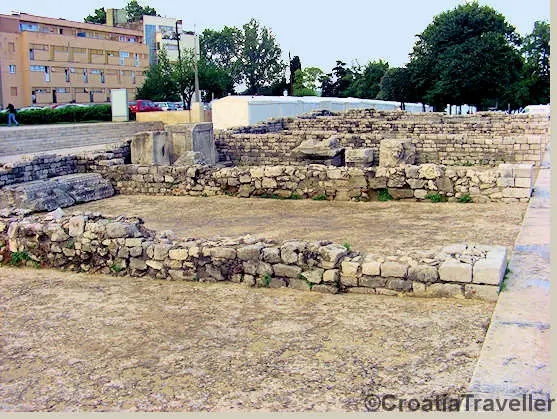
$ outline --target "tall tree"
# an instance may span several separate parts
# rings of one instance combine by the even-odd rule
[[[549,103],[550,83],[550,23],[543,21],[536,21],[532,32],[525,37],[522,49],[522,51],[526,59],[525,72],[525,85],[528,90],[529,102],[545,104]]]
[[[443,108],[447,103],[459,105],[466,103],[486,107],[507,97],[509,92],[513,90],[513,84],[520,81],[519,74],[521,70],[522,62],[518,48],[520,44],[520,36],[516,33],[515,28],[506,22],[505,17],[488,6],[481,6],[475,1],[442,13],[435,17],[432,23],[419,35],[413,50],[408,68],[421,101],[429,103],[438,108]]]
[[[343,61],[337,59],[335,67],[333,67],[332,72],[327,74],[321,78],[322,88],[322,96],[331,97],[348,97],[348,90],[353,81],[354,73]]]
[[[241,50],[242,79],[246,83],[249,94],[260,94],[263,87],[279,83],[284,75],[284,70],[285,66],[281,59],[281,50],[276,41],[274,36],[269,29],[261,25],[255,19],[251,19],[248,23],[243,26],[243,44]]]
[[[376,99],[381,87],[381,81],[390,65],[382,60],[377,61],[369,62],[362,70],[360,66],[353,66],[352,70],[353,76],[353,80],[346,92],[347,96],[370,99]]]
[[[200,42],[201,58],[205,60],[208,64],[212,64],[222,70],[227,71],[235,83],[240,83],[242,78],[240,54],[243,42],[243,33],[238,28],[225,26],[221,31],[217,31],[209,29],[204,30],[200,37]]]
[[[93,14],[92,15],[88,15],[83,21],[89,23],[106,24],[106,12],[103,6],[102,8],[95,9]]]
[[[300,70],[302,69],[301,62],[299,56],[295,55],[292,59],[289,64],[290,76],[289,91],[289,95],[293,95],[294,89],[295,75],[296,71]]]
[[[165,48],[159,50],[157,62],[151,65],[149,69],[145,72],[146,77],[143,85],[137,89],[137,99],[150,99],[156,101],[176,101],[180,99],[178,83],[174,76],[175,73],[173,64],[169,61]]]
[[[296,70],[294,77],[293,90],[293,96],[318,96],[318,82],[323,75],[324,75],[323,71],[316,67],[308,67],[301,70]]]
[[[142,16],[145,15],[158,16],[158,15],[155,9],[149,6],[142,7],[136,0],[132,0],[126,5],[125,9],[128,17],[128,22],[133,22],[141,20]]]
[[[378,99],[382,100],[395,101],[401,102],[401,109],[405,109],[405,103],[413,100],[413,89],[410,77],[410,71],[405,67],[395,67],[387,70],[381,81],[381,89],[378,95]]]

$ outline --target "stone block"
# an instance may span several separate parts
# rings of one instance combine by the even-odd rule
[[[163,266],[162,262],[153,260],[148,260],[145,262],[148,267],[149,267],[156,270],[160,270],[164,267]]]
[[[306,280],[312,283],[317,284],[321,283],[323,279],[324,269],[317,268],[319,269],[315,269],[304,271],[301,274]]]
[[[130,258],[129,265],[130,269],[135,270],[146,270],[147,268],[147,266],[146,261],[136,258]]]
[[[533,165],[531,164],[526,164],[522,163],[524,164],[519,164],[515,166],[514,171],[514,176],[518,178],[532,178],[533,176]]]
[[[280,249],[278,248],[264,248],[262,252],[264,261],[270,263],[280,263],[281,261],[280,253]]]
[[[360,273],[360,263],[358,262],[354,262],[346,260],[343,260],[341,264],[341,271],[342,275],[357,277]]]
[[[503,189],[502,194],[503,198],[530,198],[531,194],[531,189],[527,188],[507,188]]]
[[[128,223],[117,222],[113,222],[106,225],[106,234],[108,238],[120,238],[133,237],[135,229]]]
[[[414,164],[416,151],[415,147],[410,140],[396,139],[385,139],[380,141],[379,152],[379,166],[390,167],[395,167],[404,164]]]
[[[340,279],[340,270],[338,269],[331,269],[329,270],[325,270],[323,274],[323,282],[328,283],[338,283]]]
[[[414,191],[414,197],[417,199],[425,199],[428,193],[427,194],[427,190],[423,189],[417,189],[415,190]]]
[[[274,274],[278,277],[297,278],[301,274],[302,270],[300,267],[292,265],[280,264],[275,264],[277,265],[273,265]]]
[[[172,279],[173,280],[190,281],[194,281],[194,276],[195,274],[191,272],[187,272],[183,270],[169,269],[168,273]]]
[[[167,258],[169,253],[170,245],[164,244],[156,244],[158,245],[154,245],[153,252],[153,259],[156,260],[163,260]]]
[[[515,185],[515,178],[513,177],[501,177],[497,178],[497,186],[502,187],[514,187]]]
[[[390,261],[382,262],[381,269],[381,277],[390,277],[405,278],[407,275],[409,265],[406,264],[395,262]]]
[[[359,279],[359,286],[363,287],[372,288],[385,287],[386,285],[387,279],[382,277],[376,276],[365,276],[365,275],[360,278]]]
[[[502,253],[498,255],[493,254],[491,257],[477,261],[474,265],[472,282],[476,284],[485,284],[497,286],[500,284],[504,277],[506,269],[507,263],[505,254]]]
[[[377,261],[367,261],[365,259],[362,265],[362,274],[372,276],[379,276],[381,272],[381,262]]]
[[[426,265],[418,265],[416,266],[410,266],[408,270],[408,279],[414,281],[425,283],[431,283],[436,282],[439,278],[439,276],[437,268],[432,266]]]
[[[441,264],[439,268],[439,276],[441,281],[446,282],[458,282],[467,283],[472,282],[472,265],[465,263],[456,262],[452,261],[446,261]]]
[[[412,284],[412,291],[415,296],[422,296],[426,295],[426,286],[424,283],[420,282],[413,281]]]
[[[497,286],[488,285],[467,284],[465,287],[465,298],[480,299],[486,301],[492,302],[496,302],[498,300],[499,290]]]
[[[215,247],[210,249],[209,253],[211,257],[218,259],[232,259],[236,258],[236,250],[232,248],[222,247]]]
[[[125,246],[128,247],[137,247],[142,246],[142,238],[126,238],[125,241]]]
[[[278,288],[287,287],[288,285],[287,281],[285,279],[281,278],[271,278],[271,279],[268,286],[270,288],[274,288],[274,289]]]
[[[325,246],[321,247],[319,251],[321,258],[320,266],[326,269],[333,269],[337,267],[342,257],[344,257],[348,252],[344,246],[332,244]]]
[[[395,200],[413,198],[414,196],[414,192],[412,189],[406,188],[388,188],[388,192]]]
[[[463,298],[462,286],[458,284],[452,284],[436,283],[428,286],[425,293],[429,296],[438,297]]]
[[[256,265],[256,272],[259,276],[272,275],[274,271],[272,265],[268,263],[264,262],[257,262]]]
[[[361,287],[351,287],[346,289],[346,292],[356,294],[375,294],[375,289],[371,288]]]
[[[357,287],[358,285],[358,278],[354,276],[347,276],[343,274],[341,274],[340,281],[341,284],[347,287]]]
[[[499,165],[497,169],[498,177],[510,178],[514,177],[514,173],[513,168],[514,170],[515,165],[511,164],[499,164]]]
[[[175,249],[169,250],[168,256],[170,259],[177,260],[186,260],[188,257],[188,249],[186,248],[182,248],[178,249]]]
[[[168,143],[168,133],[165,131],[153,131],[151,132],[143,132],[135,134],[132,138],[130,146],[130,151],[132,164],[153,165],[170,165],[170,147]]]
[[[412,289],[412,281],[402,279],[398,278],[388,278],[386,281],[386,288],[395,290],[400,291],[411,291]]]
[[[351,148],[346,148],[345,153],[345,162],[347,166],[356,167],[370,167],[373,163],[373,150],[369,148],[361,148],[357,149]]]
[[[237,249],[237,255],[239,259],[244,260],[259,260],[263,246],[262,244],[255,244],[241,247]]]
[[[75,237],[79,236],[83,234],[85,230],[85,217],[83,216],[74,216],[70,218],[69,223],[69,234],[71,237]]]
[[[311,289],[312,292],[326,293],[331,294],[335,294],[339,292],[339,288],[336,286],[328,284],[322,284],[320,285],[314,285]]]
[[[424,179],[433,180],[443,176],[443,169],[438,165],[431,163],[426,163],[428,164],[423,164],[419,166],[418,173],[418,178]]]
[[[514,186],[520,188],[532,188],[532,178],[515,178],[514,181]]]
[[[311,286],[309,282],[305,280],[301,279],[294,278],[290,278],[288,282],[289,282],[289,287],[295,289],[306,291],[310,291]]]

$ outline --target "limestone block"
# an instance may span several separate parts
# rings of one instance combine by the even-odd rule
[[[270,288],[276,289],[278,288],[287,287],[288,284],[286,280],[282,278],[271,278],[271,279],[268,286]]]
[[[271,264],[264,262],[257,262],[256,272],[259,276],[272,275],[273,273],[273,268]]]
[[[138,247],[142,245],[142,239],[140,238],[126,238],[125,241],[125,246],[128,247]]]
[[[292,156],[299,159],[331,159],[338,155],[343,150],[340,146],[339,138],[335,136],[324,139],[310,139],[302,141],[302,143],[291,151]]]
[[[414,192],[412,189],[406,188],[388,188],[388,192],[395,200],[413,198],[414,196]]]
[[[211,257],[219,259],[232,259],[236,258],[236,250],[232,248],[222,247],[213,247],[215,248],[211,248],[209,253]]]
[[[301,274],[306,280],[312,283],[317,284],[321,283],[323,279],[324,269],[316,268],[318,269],[315,269],[304,271]]]
[[[295,289],[306,291],[310,291],[310,285],[307,281],[302,279],[290,278],[288,282],[289,282],[289,287]]]
[[[347,166],[358,167],[370,167],[373,163],[373,150],[369,148],[353,149],[355,148],[347,148],[345,151],[345,162]]]
[[[406,278],[409,266],[406,264],[395,262],[390,261],[382,262],[381,269],[381,277],[389,277]]]
[[[171,269],[168,272],[172,280],[193,281],[194,279],[194,273],[187,272],[182,270]]]
[[[179,249],[175,249],[169,250],[169,251],[168,255],[170,259],[175,260],[186,260],[188,257],[188,249],[186,248],[181,248]]]
[[[241,247],[237,249],[237,255],[239,259],[244,260],[259,260],[263,246],[262,244],[255,244]]]
[[[417,265],[415,266],[410,266],[408,270],[408,279],[414,281],[429,283],[436,282],[439,277],[437,268],[432,266],[426,265]]]
[[[504,278],[507,264],[506,258],[506,254],[502,253],[497,254],[493,254],[486,258],[478,261],[474,264],[473,271],[473,278],[472,282],[478,284],[485,284],[498,286]]]
[[[364,262],[362,265],[362,274],[372,276],[379,276],[381,272],[381,262],[377,261],[368,260],[368,261],[364,260]]]
[[[338,293],[339,289],[338,287],[333,285],[327,284],[319,284],[321,285],[316,285],[311,288],[311,292],[316,292],[334,294]]]
[[[358,262],[354,262],[346,260],[343,260],[341,264],[341,271],[342,275],[357,277],[360,273],[360,263]]]
[[[338,269],[331,269],[329,270],[325,270],[323,274],[323,282],[328,283],[338,283],[338,282],[340,278],[340,270]]]
[[[156,244],[158,245],[154,245],[153,254],[153,259],[156,260],[163,260],[167,258],[169,253],[170,245],[164,244]]]
[[[414,197],[417,199],[425,199],[425,198],[427,195],[427,190],[423,189],[416,189],[418,190],[414,190]]]
[[[371,288],[363,287],[351,287],[346,289],[346,292],[356,294],[375,294],[375,289]]]
[[[514,171],[514,176],[520,178],[532,178],[533,176],[533,165],[531,164],[526,164],[522,163],[524,164],[519,164],[515,166]]]
[[[498,175],[498,177],[510,178],[514,177],[513,168],[514,170],[515,165],[511,164],[505,164],[499,164],[497,171]]]
[[[465,287],[465,297],[467,298],[480,299],[485,301],[494,302],[498,301],[499,290],[498,286],[486,285],[467,284]]]
[[[460,282],[467,283],[472,282],[472,265],[466,263],[462,263],[453,261],[446,261],[441,264],[439,268],[439,276],[441,281],[448,282]]]
[[[333,269],[337,267],[341,258],[345,256],[348,252],[346,248],[343,246],[332,244],[325,246],[321,247],[320,251],[321,259],[322,259],[320,264],[322,268],[329,269]]]
[[[146,263],[147,266],[153,268],[151,269],[160,270],[163,268],[163,264],[159,261],[151,260],[147,260]]]
[[[510,187],[502,190],[502,194],[503,198],[530,198],[531,194],[531,189],[527,188],[510,188]]]
[[[513,177],[499,177],[497,180],[497,186],[502,187],[514,187],[515,185],[515,178]]]
[[[74,216],[70,218],[69,223],[69,234],[71,237],[75,237],[79,236],[83,234],[85,229],[85,217],[83,216]]]
[[[130,269],[135,270],[145,270],[147,269],[147,265],[145,261],[141,259],[135,258],[130,258],[129,265]]]
[[[532,178],[528,178],[530,177],[526,178],[515,178],[514,181],[514,185],[508,185],[511,186],[515,186],[521,188],[532,188]]]
[[[427,183],[425,179],[423,179],[407,178],[406,181],[410,187],[410,188],[415,189],[421,189],[425,187]]]
[[[189,166],[198,164],[203,165],[208,164],[207,160],[204,154],[200,152],[190,151],[186,151],[174,161],[173,166]],[[165,179],[166,183],[168,181]]]
[[[262,252],[264,261],[270,263],[280,263],[281,261],[280,253],[280,249],[278,248],[264,248]]]
[[[359,286],[364,287],[372,288],[385,287],[387,282],[387,279],[382,277],[376,276],[365,276],[365,275],[360,278],[359,279]]]
[[[293,265],[280,264],[277,264],[273,265],[274,274],[279,277],[296,278],[301,274],[302,270],[300,267]]]
[[[418,172],[418,176],[419,178],[431,180],[436,179],[442,176],[443,176],[443,171],[441,167],[435,164],[429,163],[428,164],[424,164],[420,166]]]
[[[402,279],[398,278],[389,278],[386,282],[386,288],[399,291],[411,291],[412,289],[412,281]]]
[[[436,283],[428,286],[426,290],[426,294],[430,296],[439,297],[459,298],[463,298],[462,286],[458,284],[452,284]]]
[[[420,282],[413,281],[412,284],[412,291],[415,296],[425,296],[426,294],[426,286],[424,283]]]
[[[113,222],[106,225],[106,234],[108,238],[120,238],[133,237],[136,229],[131,225],[127,223],[117,222]]]
[[[368,179],[368,185],[370,189],[382,189],[387,187],[387,177],[381,176],[379,177],[372,177]]]
[[[135,134],[132,138],[130,149],[132,164],[155,165],[170,165],[170,152],[168,142],[168,133],[165,131],[155,131],[151,132],[143,132]]]
[[[380,141],[379,154],[379,165],[386,167],[395,167],[404,164],[414,164],[416,151],[415,147],[410,140],[392,139],[385,139]]]
[[[354,276],[349,276],[342,274],[341,273],[340,282],[341,284],[347,287],[357,287],[358,285],[358,278]]]

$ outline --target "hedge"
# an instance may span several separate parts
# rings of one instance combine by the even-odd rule
[[[112,121],[111,104],[98,105],[83,107],[77,106],[67,107],[59,109],[42,109],[19,111],[16,115],[16,120],[21,124],[49,124],[61,122],[105,121]],[[8,124],[8,113],[3,111],[0,115],[0,124]]]

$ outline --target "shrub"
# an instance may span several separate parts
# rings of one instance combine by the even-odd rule
[[[48,124],[65,122],[70,123],[89,121],[112,121],[111,104],[103,104],[101,105],[83,107],[79,106],[71,107],[67,107],[59,109],[51,109],[47,108],[21,111],[17,113],[16,118],[19,123],[31,125],[36,124]],[[8,115],[6,111],[0,114],[0,124],[7,124]]]
[[[262,282],[264,287],[267,288],[270,286],[271,279],[271,275],[267,273],[267,274],[264,275],[263,280]]]
[[[447,197],[439,194],[440,193],[436,193],[432,194],[429,194],[425,196],[425,199],[429,199],[430,201],[434,203],[443,202],[447,202]]]
[[[326,200],[326,196],[325,194],[322,194],[315,196],[311,199],[314,200],[319,201]]]
[[[383,202],[392,200],[393,198],[388,191],[388,189],[379,189],[378,192],[378,200]]]
[[[346,249],[349,253],[350,252],[352,247],[350,243],[346,242],[344,244],[343,242],[343,245]]]

